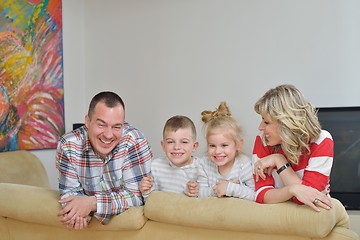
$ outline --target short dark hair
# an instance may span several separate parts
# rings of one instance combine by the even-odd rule
[[[176,131],[181,128],[190,128],[193,134],[194,139],[196,139],[196,128],[192,120],[189,118],[185,116],[180,115],[176,115],[168,119],[165,124],[163,131],[163,137],[167,130],[174,131]]]
[[[88,114],[89,118],[92,115],[97,104],[97,103],[102,102],[104,102],[107,107],[112,108],[116,106],[121,105],[125,111],[125,105],[123,101],[120,96],[113,92],[108,91],[104,91],[95,95],[92,99],[89,105]]]

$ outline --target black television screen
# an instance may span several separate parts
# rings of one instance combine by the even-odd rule
[[[323,129],[329,131],[333,138],[334,144],[334,154],[333,165],[330,177],[330,195],[335,198],[341,201],[347,210],[360,210],[360,107],[333,107],[331,108],[318,108],[318,118]]]

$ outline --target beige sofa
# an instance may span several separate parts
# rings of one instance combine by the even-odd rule
[[[257,239],[359,239],[355,232],[349,230],[349,218],[342,204],[338,200],[333,199],[334,208],[330,211],[322,210],[319,214],[304,206],[299,206],[292,203],[287,203],[263,205],[244,200],[229,198],[212,198],[202,199],[190,198],[173,193],[155,192],[150,195],[145,206],[132,208],[124,213],[113,217],[108,225],[101,225],[94,218],[87,229],[79,231],[70,231],[60,224],[57,215],[60,208],[57,202],[59,194],[57,190],[50,189],[46,172],[39,159],[31,153],[26,151],[15,151],[0,154],[0,240],[25,240],[29,239],[40,240],[66,240],[115,239],[144,239],[148,240],[175,239]]]

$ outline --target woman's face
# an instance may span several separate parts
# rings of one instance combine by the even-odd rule
[[[260,115],[262,116],[262,120],[260,124],[258,129],[263,132],[267,145],[271,146],[275,146],[281,144],[282,142],[282,140],[279,134],[279,125],[277,121],[276,120],[272,120],[269,115]]]

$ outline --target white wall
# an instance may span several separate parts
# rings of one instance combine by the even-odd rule
[[[244,128],[246,142],[244,149],[249,155],[260,118],[253,112],[253,103],[268,89],[282,83],[296,84],[316,106],[360,106],[360,0],[304,0],[300,1],[288,0],[181,0],[102,0],[63,0],[64,69],[65,73],[65,115],[66,129],[70,130],[73,122],[82,122],[87,110],[88,104],[93,95],[102,90],[114,90],[122,96],[126,105],[126,119],[143,130],[151,144],[156,157],[162,154],[159,142],[164,122],[172,115],[183,114],[192,117],[198,128],[201,147],[197,154],[203,153],[205,144],[201,129],[200,112],[206,109],[215,109],[221,100],[225,100]],[[52,186],[57,189],[56,172],[54,166],[55,150],[35,151],[42,159],[48,170]]]
[[[268,89],[282,83],[289,83],[297,85],[316,106],[360,106],[360,96],[358,92],[360,85],[360,2],[356,0],[310,0],[296,1],[282,0],[260,1],[228,0],[224,1],[204,0],[186,0],[182,1],[168,0],[107,0],[103,1],[91,0],[63,0],[63,22],[65,115],[66,131],[71,130],[72,123],[83,121],[90,100],[94,94],[102,90],[112,90],[118,92],[123,98],[126,104],[127,120],[139,127],[146,135],[151,143],[155,156],[162,154],[159,142],[161,138],[162,127],[167,118],[176,114],[185,114],[192,118],[197,125],[202,146],[199,155],[204,149],[204,140],[201,130],[200,112],[206,109],[215,109],[221,100],[227,101],[234,115],[243,124],[246,140],[245,151],[251,153],[252,143],[260,118],[253,111],[253,103]],[[46,162],[54,160],[54,151],[49,150],[47,155],[35,150],[35,154],[43,155]]]
[[[206,109],[215,109],[221,100],[227,101],[233,113],[244,126],[246,141],[245,150],[250,154],[260,118],[253,112],[253,104],[267,89],[281,83],[291,83],[297,85],[316,106],[360,105],[360,95],[358,94],[360,74],[359,68],[360,58],[360,2],[356,0],[350,1],[308,0],[302,1],[274,0],[268,1],[216,0],[142,0],[138,1],[126,0],[109,0],[105,1],[87,0],[85,6],[86,97],[88,101],[97,91],[109,89],[118,92],[124,99],[127,106],[127,120],[135,124],[142,129],[152,144],[155,155],[162,154],[159,142],[161,138],[162,127],[167,118],[175,114],[184,114],[190,116],[201,131],[200,112]],[[200,131],[199,140],[204,140]]]

